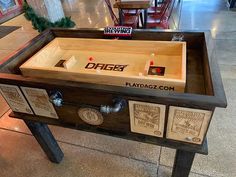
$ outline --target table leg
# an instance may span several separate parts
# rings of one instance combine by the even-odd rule
[[[233,8],[235,6],[236,0],[230,0],[229,7],[229,8]]]
[[[47,125],[43,123],[35,122],[27,120],[24,120],[24,121],[29,129],[40,145],[49,159],[51,161],[55,163],[60,163],[63,158],[64,155],[59,146],[57,142],[51,132]]]
[[[147,11],[149,10],[145,9],[144,10],[144,17],[143,28],[146,29],[147,28],[147,24],[148,12]]]
[[[194,159],[195,153],[193,152],[191,152],[180,150],[177,149],[176,152],[174,165],[172,173],[172,177],[188,177],[191,169],[192,164]]]

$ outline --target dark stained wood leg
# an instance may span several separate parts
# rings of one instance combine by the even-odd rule
[[[191,152],[180,150],[177,149],[176,151],[175,160],[172,173],[172,177],[188,177],[190,172],[193,161],[194,160],[195,152]]]
[[[50,161],[54,162],[55,163],[60,163],[63,158],[64,155],[59,146],[57,142],[51,132],[47,125],[47,124],[36,122],[31,121],[27,120],[24,120],[24,121],[29,129],[40,145],[42,149],[43,149]]]
[[[230,0],[229,5],[230,8],[233,8],[235,6],[236,0]]]

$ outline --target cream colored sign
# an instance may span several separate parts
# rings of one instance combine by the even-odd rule
[[[165,121],[165,105],[155,104],[142,102],[134,101],[129,101],[130,122],[131,127],[131,131],[133,132],[154,136],[159,137],[163,137],[164,125]]]
[[[23,95],[18,87],[19,86],[8,85],[4,84],[0,84],[0,91],[2,95],[5,99],[10,107],[14,112],[20,112],[29,114],[33,114],[32,110],[31,109],[28,104]]]
[[[203,110],[178,107],[170,106],[168,119],[167,132],[167,138],[191,143],[200,144],[202,143],[204,136],[207,130],[208,126],[212,113],[212,111]]]
[[[89,108],[81,108],[78,110],[78,114],[81,119],[85,122],[91,125],[101,125],[103,122],[103,117],[101,113],[95,109]]]
[[[52,104],[53,103],[50,103],[48,95],[46,91],[47,90],[35,88],[23,87],[21,87],[22,90],[24,94],[31,106],[36,115],[48,117],[53,118],[58,118],[57,114]]]

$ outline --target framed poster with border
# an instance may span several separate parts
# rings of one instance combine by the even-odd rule
[[[18,112],[30,114],[33,114],[33,112],[27,102],[18,86],[12,85],[0,84],[0,92],[10,107],[13,111]]]
[[[18,0],[0,0],[0,12],[4,15],[9,12],[18,8],[19,6]]]
[[[131,132],[132,132],[149,135],[159,137],[163,137],[164,128],[165,120],[165,110],[166,106],[158,104],[150,103],[135,101],[129,101],[130,124],[131,128]]]
[[[21,87],[21,89],[23,92],[23,93],[28,101],[33,110],[36,115],[43,116],[51,118],[59,119],[58,118],[57,114],[52,104],[49,100],[48,94],[47,94],[46,90],[43,89],[26,87]]]
[[[197,144],[202,144],[202,142],[206,133],[212,114],[212,111],[202,110],[198,109],[186,108],[180,107],[170,106],[169,111],[168,121],[167,128],[167,132],[166,136],[168,139],[172,139],[174,140]]]

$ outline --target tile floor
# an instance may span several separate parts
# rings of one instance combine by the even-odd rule
[[[0,118],[0,177],[10,177],[15,176],[19,177],[30,176],[35,177],[39,176],[50,177],[58,176],[69,177],[111,177],[115,176],[122,177],[167,177],[171,176],[171,169],[173,164],[174,150],[163,148],[157,146],[120,139],[52,126],[50,127],[65,154],[65,157],[61,164],[57,165],[49,162],[27,128],[21,120],[13,119],[8,117],[7,107],[2,99],[0,99],[1,110],[0,115],[4,115]],[[180,4],[176,3],[176,7],[171,18],[174,29],[201,30],[210,30],[212,34],[212,41],[214,44],[214,59],[218,59],[228,101],[228,107],[225,109],[217,109],[210,127],[208,135],[209,143],[209,156],[197,155],[195,159],[190,177],[236,177],[236,131],[235,127],[236,121],[236,112],[234,108],[236,104],[236,58],[235,54],[236,48],[236,12],[227,10],[225,0],[182,0]],[[74,0],[62,0],[66,15],[72,16],[78,27],[102,27],[113,24],[105,5],[102,0],[82,0],[78,1]],[[1,25],[23,26],[4,38],[0,39],[0,60],[1,60],[19,47],[38,34],[38,32],[34,30],[29,22],[25,20],[23,14]]]

